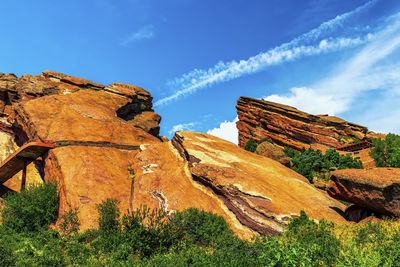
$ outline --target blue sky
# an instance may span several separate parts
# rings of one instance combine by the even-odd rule
[[[236,101],[241,96],[260,98],[291,105],[311,113],[336,115],[350,121],[364,125],[375,131],[400,133],[400,0],[254,0],[250,1],[240,0],[71,0],[67,1],[31,0],[2,0],[0,22],[2,26],[0,37],[0,73],[38,74],[47,69],[89,79],[101,83],[125,82],[145,88],[153,95],[156,112],[162,116],[161,134],[171,138],[176,130],[189,130],[211,133],[237,143],[237,133],[234,122],[236,118]]]

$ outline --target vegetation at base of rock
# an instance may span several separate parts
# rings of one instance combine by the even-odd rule
[[[291,158],[292,166],[293,170],[304,176],[312,183],[315,176],[322,177],[328,177],[329,171],[331,168],[344,169],[351,169],[349,168],[361,169],[363,168],[362,163],[360,160],[352,158],[353,157],[347,155],[345,156],[341,155],[333,149],[329,149],[323,154],[321,150],[315,150],[311,148],[306,150],[304,149],[300,152],[297,151],[291,148],[285,147],[284,152],[287,156]]]
[[[57,185],[52,183],[45,183],[37,185],[31,185],[21,192],[12,192],[7,194],[2,201],[1,220],[2,226],[17,232],[35,232],[47,229],[50,224],[56,221],[58,215],[59,197],[57,191]]]
[[[251,152],[255,152],[257,148],[258,144],[254,139],[250,137],[247,142],[244,148],[246,150]]]
[[[257,146],[262,143],[264,142],[268,142],[272,144],[273,144],[273,140],[269,138],[264,138],[258,141],[256,141],[251,137],[250,137],[247,142],[244,148],[246,150],[251,152],[255,152],[257,150]]]
[[[384,140],[375,137],[372,141],[373,148],[371,150],[370,154],[374,159],[375,163],[377,167],[393,167],[400,168],[400,136],[395,134],[389,133]]]
[[[65,236],[69,236],[78,233],[80,225],[80,222],[78,216],[78,208],[73,208],[75,209],[70,209],[64,214],[61,217],[60,229],[62,234]]]
[[[228,224],[220,216],[192,208],[181,212],[169,213],[163,210],[151,210],[143,206],[137,210],[121,216],[116,199],[107,199],[98,205],[99,219],[99,229],[91,229],[81,233],[72,232],[68,235],[60,235],[57,231],[41,228],[37,231],[16,231],[3,223],[0,227],[0,266],[158,266],[398,266],[400,262],[400,223],[395,221],[384,221],[380,224],[368,222],[361,225],[335,225],[322,220],[318,222],[311,219],[302,211],[299,217],[291,220],[282,236],[260,236],[250,242],[239,239],[229,228]],[[44,185],[30,188],[22,193],[14,193],[20,197],[33,197],[41,189],[46,188],[46,193],[56,199],[58,195],[52,186]],[[64,215],[64,221],[76,223],[77,209],[72,209]],[[52,214],[53,209],[45,205],[45,214]],[[6,202],[11,200],[6,198],[2,211],[8,207]],[[39,201],[33,205],[44,204]]]

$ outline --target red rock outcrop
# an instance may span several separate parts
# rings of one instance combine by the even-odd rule
[[[378,213],[391,216],[400,216],[400,168],[374,168],[370,169],[355,169],[339,170],[332,172],[327,192],[331,196],[337,199],[356,204],[356,205],[370,209]]]
[[[353,137],[360,140],[366,140],[368,132],[367,128],[341,119],[336,117],[324,115],[312,115],[298,110],[292,107],[272,102],[245,97],[240,97],[236,106],[239,120],[236,125],[239,131],[239,146],[244,147],[248,139],[251,137],[258,141],[264,138],[271,138],[275,144],[282,146],[287,146],[298,150],[310,147],[325,150],[328,148],[337,148],[343,144],[338,140],[341,137]]]
[[[115,83],[105,86],[86,79],[79,78],[52,71],[44,71],[42,75],[23,75],[19,78],[13,74],[6,74],[0,73],[0,118],[6,118],[0,121],[0,131],[12,133],[18,130],[11,129],[11,125],[7,122],[7,118],[11,115],[15,105],[33,99],[51,95],[63,95],[73,93],[80,91],[98,91],[112,95],[124,97],[127,99],[126,104],[115,111],[119,117],[129,122],[133,126],[141,129],[158,137],[159,131],[159,124],[161,117],[152,110],[152,96],[146,91],[139,87],[127,84]]]
[[[238,235],[244,238],[248,238],[258,233],[270,233],[277,234],[282,233],[283,227],[294,217],[298,216],[301,210],[305,210],[309,216],[315,219],[324,218],[328,220],[342,223],[346,221],[335,209],[339,210],[344,209],[344,205],[332,199],[323,192],[316,189],[302,176],[274,160],[246,151],[229,142],[207,134],[188,132],[177,132],[171,142],[151,145],[143,145],[133,161],[133,167],[135,171],[132,206],[137,209],[142,203],[152,208],[161,208],[169,212],[194,207],[213,212],[224,217]]]
[[[35,141],[55,143],[57,147],[44,156],[45,160],[36,162],[37,170],[33,164],[28,166],[27,182],[32,184],[33,180],[56,180],[60,187],[60,214],[72,207],[79,207],[79,217],[82,223],[82,230],[97,226],[96,204],[108,198],[114,198],[121,201],[121,209],[126,211],[129,207],[132,180],[129,176],[130,161],[140,144],[162,143],[158,136],[161,117],[152,111],[152,99],[151,94],[139,87],[118,83],[105,86],[83,79],[45,70],[42,75],[33,76],[25,75],[20,77],[10,74],[0,74],[0,101],[3,105],[0,113],[4,138],[0,140],[0,147],[4,147],[3,159],[18,148],[13,139],[20,145],[26,142]],[[0,191],[19,190],[20,184],[20,177],[14,177],[5,183]]]

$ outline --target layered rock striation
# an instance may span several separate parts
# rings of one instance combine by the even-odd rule
[[[238,235],[243,238],[250,238],[255,234],[281,234],[285,225],[293,218],[299,216],[301,210],[305,210],[310,217],[316,219],[324,218],[330,221],[341,223],[346,221],[338,211],[343,210],[345,206],[331,198],[308,183],[307,179],[276,161],[244,150],[229,142],[207,134],[188,132],[177,132],[170,142],[141,146],[140,151],[133,160],[133,167],[135,175],[131,205],[136,208],[143,204],[153,208],[160,208],[169,213],[187,208],[194,207],[215,213],[224,217]]]
[[[343,145],[339,140],[344,137],[355,138],[359,140],[366,140],[371,138],[367,128],[341,119],[336,117],[324,115],[312,115],[298,110],[292,107],[272,102],[246,97],[239,97],[236,107],[239,120],[237,126],[239,133],[239,146],[243,148],[250,137],[259,140],[268,137],[277,145],[290,147],[298,150],[311,147],[323,149],[339,147]]]
[[[97,226],[97,216],[96,205],[109,198],[118,200],[121,211],[134,210],[142,205],[165,210],[168,214],[191,207],[213,212],[224,217],[241,238],[250,238],[256,234],[280,234],[290,219],[299,216],[301,210],[305,210],[310,217],[316,219],[324,218],[336,222],[346,222],[340,213],[344,206],[324,193],[316,189],[302,176],[274,160],[247,151],[229,142],[206,134],[189,132],[177,132],[171,141],[158,136],[161,117],[152,110],[152,96],[144,89],[131,85],[116,83],[106,86],[88,80],[46,70],[42,75],[33,76],[27,75],[19,77],[9,74],[0,74],[1,127],[3,135],[0,144],[4,149],[4,157],[24,143],[35,141],[55,144],[55,148],[51,150],[32,166],[40,180],[57,182],[60,192],[60,215],[72,208],[78,208],[82,231]],[[15,191],[21,181],[13,178],[4,187]],[[28,181],[32,176],[28,172]]]

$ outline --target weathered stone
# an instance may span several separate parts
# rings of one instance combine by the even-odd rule
[[[124,150],[111,147],[79,146],[66,146],[51,150],[45,162],[45,181],[57,181],[60,189],[60,215],[72,208],[79,208],[79,217],[81,224],[81,230],[97,227],[97,222],[98,214],[95,206],[108,198],[116,199],[120,202],[119,206],[122,212],[126,212],[130,207],[129,205],[132,192],[132,182],[128,169],[131,165],[130,160],[136,151]]]
[[[255,153],[259,155],[267,157],[277,161],[284,165],[288,167],[290,167],[290,165],[291,159],[285,155],[282,148],[279,147],[266,141],[258,145],[256,150]]]
[[[224,217],[238,235],[244,238],[250,238],[255,233],[267,233],[280,234],[291,218],[298,216],[301,210],[305,210],[310,217],[316,219],[324,218],[330,221],[345,222],[345,220],[335,209],[340,210],[345,206],[332,199],[324,193],[316,189],[308,183],[307,179],[272,159],[266,158],[244,150],[229,142],[207,134],[187,132],[177,132],[171,142],[152,145],[141,146],[141,151],[134,160],[135,177],[134,196],[134,205],[146,204],[151,207],[160,207],[169,212],[194,207],[213,212]]]
[[[348,221],[356,222],[357,223],[367,218],[372,216],[374,213],[373,211],[367,208],[355,205],[351,205],[346,208],[345,213],[346,217]]]
[[[325,150],[329,148],[335,148],[343,145],[338,141],[339,137],[353,137],[361,140],[366,138],[368,132],[367,128],[356,124],[345,121],[339,118],[325,115],[312,115],[298,110],[292,107],[272,102],[245,97],[240,97],[236,105],[239,121],[236,123],[239,131],[239,146],[244,147],[248,139],[251,137],[258,141],[267,137],[273,140],[274,143],[281,146],[287,146],[299,150],[310,147]]]
[[[92,82],[92,81],[85,79],[72,76],[48,70],[42,72],[44,77],[49,78],[63,82],[72,84],[81,87],[87,87],[104,88],[104,85]]]
[[[49,142],[57,142],[110,144],[130,146],[138,146],[144,143],[149,143],[160,142],[158,139],[142,130],[129,124],[128,122],[117,117],[116,110],[130,103],[132,99],[103,91],[82,90],[77,92],[65,95],[57,95],[47,96],[20,103],[15,106],[15,114],[13,124],[15,128],[20,128],[27,136],[29,140],[37,140]]]
[[[60,191],[60,215],[70,208],[78,207],[82,230],[97,226],[97,216],[96,205],[108,198],[114,198],[120,201],[120,207],[123,212],[132,207],[133,181],[129,170],[131,159],[140,145],[161,143],[158,134],[160,116],[152,111],[152,96],[142,88],[124,84],[113,84],[106,87],[88,80],[46,70],[42,75],[33,76],[25,75],[18,78],[14,75],[0,74],[0,130],[7,133],[0,133],[0,146],[5,158],[19,147],[13,142],[15,135],[18,145],[32,141],[42,141],[55,143],[57,147],[45,155],[45,164],[40,161],[36,162],[39,172],[32,163],[28,167],[27,184],[32,183],[32,167],[37,173],[36,180],[57,180]],[[0,196],[11,190],[19,191],[21,184],[20,175],[6,182],[0,189]]]
[[[133,120],[129,121],[130,124],[143,130],[155,136],[159,136],[160,127],[159,124],[161,121],[161,116],[154,112],[150,111],[145,111],[135,116]]]
[[[328,194],[337,199],[352,203],[362,207],[368,208],[378,213],[389,215],[400,216],[400,168],[374,168],[370,169],[353,169],[339,170],[332,172],[327,192]]]

